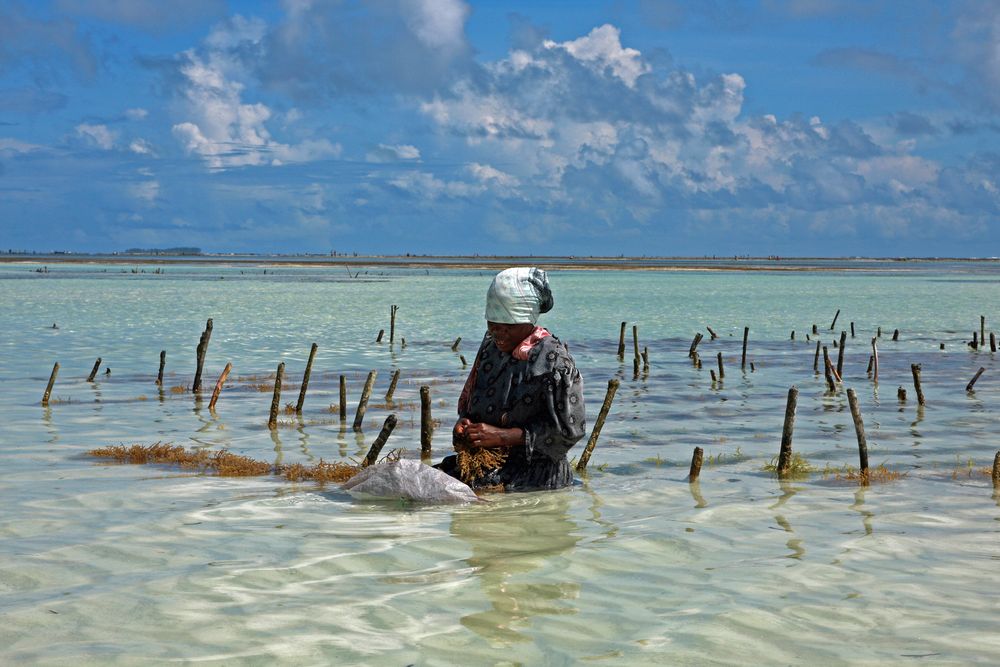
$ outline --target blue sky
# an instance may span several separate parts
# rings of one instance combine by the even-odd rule
[[[93,251],[193,245],[210,252],[647,255],[1000,256],[1000,3],[990,0],[956,2],[853,0],[654,0],[482,2],[419,0],[241,2],[221,0],[0,0],[0,249]]]

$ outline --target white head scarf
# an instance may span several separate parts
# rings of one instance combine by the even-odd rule
[[[487,292],[485,319],[491,322],[509,324],[536,323],[540,313],[548,312],[553,306],[553,299],[546,272],[534,267],[518,267],[504,270],[496,275]]]

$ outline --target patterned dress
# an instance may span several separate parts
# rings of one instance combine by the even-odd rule
[[[474,381],[466,408],[458,417],[499,427],[521,427],[524,432],[526,444],[509,448],[506,462],[498,469],[474,481],[473,487],[503,485],[506,491],[516,491],[558,488],[572,484],[573,472],[566,455],[568,451],[586,433],[582,378],[565,345],[553,336],[544,338],[531,349],[526,360],[520,360],[500,350],[487,332],[477,356]],[[448,456],[437,467],[453,476],[458,476],[456,456]]]

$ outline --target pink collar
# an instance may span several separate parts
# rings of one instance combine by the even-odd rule
[[[527,360],[530,352],[535,345],[545,338],[551,336],[551,333],[544,328],[536,326],[530,335],[520,342],[511,353],[514,358],[520,360]]]

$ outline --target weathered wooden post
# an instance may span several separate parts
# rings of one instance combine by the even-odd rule
[[[853,320],[850,324],[851,333],[851,337],[854,338],[855,336],[855,328]]]
[[[741,369],[745,370],[746,364],[746,356],[748,339],[749,327],[744,326],[744,329],[742,347],[741,365]]]
[[[842,331],[840,338],[840,342],[838,354],[837,369],[837,375],[842,378],[843,374],[843,366],[847,334],[846,331]]]
[[[605,398],[587,444],[576,467],[577,472],[583,472],[588,464],[601,432],[611,407],[616,392],[619,386],[619,379],[609,379]]]
[[[319,346],[314,342],[312,345],[303,377],[298,399],[295,410],[295,414],[301,414],[311,374],[311,368]]]
[[[98,371],[100,367],[102,360],[100,357],[98,357],[90,373],[87,378],[87,382],[93,382]]]
[[[836,392],[836,386],[833,375],[831,361],[830,363],[827,346],[823,346],[824,366],[824,375],[830,392]]]
[[[863,422],[855,390],[851,388],[847,390],[847,395],[852,417],[854,423],[859,449],[859,453],[860,469],[863,481],[867,483],[868,470],[869,468],[867,446]]]
[[[981,314],[980,319],[980,339],[984,345],[986,340],[985,331],[985,316]]]
[[[996,337],[994,332],[990,332],[990,348],[991,352],[996,352],[997,348]]]
[[[818,373],[819,367],[819,357],[821,349],[821,341],[817,339],[815,352],[814,357],[814,371]]]
[[[905,387],[899,386],[897,390],[897,398],[900,403],[906,403],[907,393]]]
[[[454,342],[451,347],[452,352],[453,351],[457,351],[462,339],[461,337],[458,337]]]
[[[623,321],[621,324],[620,333],[617,356],[622,361],[624,360],[625,346],[625,336],[627,323]]]
[[[384,336],[384,329],[380,329],[377,335],[376,341],[374,342],[378,343],[381,343]]]
[[[58,362],[56,362],[53,367],[45,390],[41,402],[41,406],[48,406],[49,404],[51,393],[60,367]]]
[[[396,317],[396,313],[398,309],[398,305],[391,305],[390,310],[390,345],[394,344],[394,338]]]
[[[835,328],[835,326],[840,313],[840,309],[839,308],[836,312],[835,316],[831,324],[830,329],[832,332]]]
[[[642,354],[643,366],[643,372],[648,374],[650,366],[649,365],[649,360],[648,347],[644,345]]]
[[[374,384],[377,372],[373,370],[368,374],[356,412],[355,419],[353,425],[353,430],[358,431],[362,430],[363,422],[368,403]]]
[[[714,330],[710,327],[706,326],[707,331],[710,333],[710,340],[714,340],[718,338],[718,336]]]
[[[213,411],[220,396],[222,388],[232,369],[232,364],[228,362],[220,375],[214,388],[208,407],[209,411]]]
[[[986,367],[980,367],[974,376],[967,385],[965,390],[972,393],[974,385],[982,374],[984,373]]]
[[[362,462],[361,467],[365,468],[377,462],[378,456],[395,427],[397,423],[397,418],[395,414],[390,414],[385,420],[382,429],[371,446],[365,458]]]
[[[879,370],[879,364],[877,346],[877,337],[873,337],[871,343],[872,347],[873,375],[874,373],[873,379],[874,383],[878,384]]]
[[[640,359],[640,352],[638,340],[638,335],[637,331],[638,329],[637,325],[633,325],[632,330],[633,337],[634,357],[636,360]]]
[[[387,403],[392,401],[395,390],[400,376],[401,370],[397,368],[393,373],[390,382],[388,389],[385,396],[385,400]]]
[[[692,459],[689,471],[688,481],[692,483],[697,481],[699,477],[703,462],[703,449],[700,447],[695,447],[693,453]]]
[[[211,317],[206,322],[206,327],[202,335],[198,346],[196,352],[197,361],[195,377],[192,386],[192,392],[197,393],[201,392],[202,386],[202,376],[204,364],[213,328],[213,321]]]
[[[892,341],[896,342],[897,341],[899,340],[899,329],[895,329],[893,334]]]
[[[433,424],[430,391],[430,387],[425,385],[420,387],[421,417],[421,428],[420,432],[421,452],[421,458],[424,459],[430,458],[432,450]]]
[[[921,406],[925,404],[924,396],[922,390],[920,375],[921,371],[921,364],[911,364],[911,370],[917,395],[918,403]]]
[[[779,476],[787,475],[790,467],[792,458],[792,442],[798,391],[794,384],[788,391],[786,406],[777,470]]]
[[[723,357],[722,352],[717,352],[717,358],[719,373],[719,380],[724,379],[725,376],[723,364]]]
[[[163,383],[163,374],[165,365],[166,351],[162,349],[160,353],[159,368],[157,376],[156,384],[162,387]]]
[[[347,409],[346,376],[342,374],[339,377],[339,413],[341,422],[346,421]]]
[[[280,398],[282,382],[285,364],[282,361],[277,368],[273,393],[269,416],[268,426],[271,430],[277,428],[277,420],[280,404]]]
[[[696,348],[704,336],[699,331],[695,336],[690,347],[688,358],[694,358],[696,354]],[[622,346],[622,350],[624,349]]]

